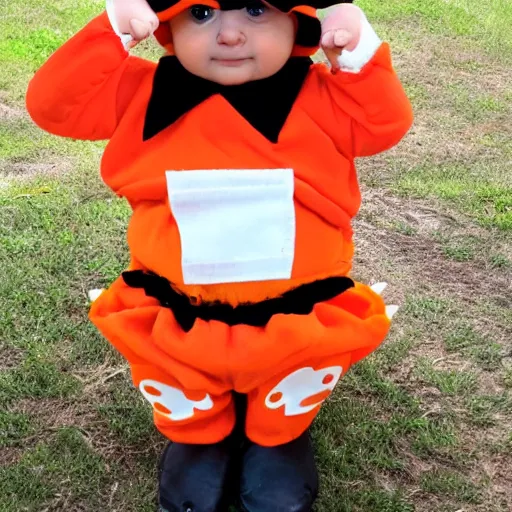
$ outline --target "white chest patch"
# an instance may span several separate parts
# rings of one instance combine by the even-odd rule
[[[204,170],[166,171],[168,195],[171,209],[179,229],[182,252],[182,269],[185,284],[203,284],[258,281],[291,278],[295,244],[294,173],[292,169],[251,169],[247,170]]]

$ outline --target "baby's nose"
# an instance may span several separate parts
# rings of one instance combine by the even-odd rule
[[[241,45],[247,40],[241,23],[237,19],[236,12],[222,12],[221,22],[217,38],[217,43],[232,46]]]

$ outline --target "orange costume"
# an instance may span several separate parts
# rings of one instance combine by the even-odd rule
[[[189,74],[171,54],[157,64],[128,54],[104,12],[58,50],[36,74],[28,88],[27,105],[32,118],[44,129],[57,135],[88,140],[109,139],[101,164],[102,179],[118,195],[126,198],[134,211],[127,230],[132,264],[92,305],[90,319],[130,363],[134,383],[153,405],[155,424],[164,435],[177,442],[199,444],[216,443],[230,434],[235,422],[232,392],[248,395],[246,434],[253,442],[270,447],[295,439],[309,427],[324,401],[350,366],[376,349],[388,333],[390,322],[381,297],[371,288],[348,278],[353,255],[351,220],[359,209],[361,198],[353,159],[384,151],[399,142],[412,124],[411,107],[392,67],[388,45],[382,43],[360,70],[331,72],[326,65],[312,62],[307,41],[299,45],[286,66],[271,78],[227,88]],[[155,35],[171,51],[164,27]],[[178,11],[172,8],[158,13],[165,20]],[[297,8],[305,16],[314,16],[309,8]]]

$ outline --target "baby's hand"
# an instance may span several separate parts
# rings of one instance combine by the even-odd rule
[[[357,47],[361,36],[362,23],[364,16],[360,8],[350,4],[342,4],[335,7],[322,22],[322,29],[321,46],[332,67],[338,69],[337,59],[343,50],[352,51]]]
[[[115,18],[116,29],[122,34],[129,34],[132,38],[134,44],[150,36],[155,31],[159,24],[159,21],[155,13],[148,4],[146,0],[107,0],[107,8],[110,8],[111,15]]]

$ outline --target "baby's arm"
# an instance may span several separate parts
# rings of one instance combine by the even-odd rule
[[[354,5],[344,4],[337,7],[323,22],[322,46],[326,55],[332,66],[331,71],[325,70],[319,77],[321,91],[323,88],[323,99],[332,106],[328,109],[322,108],[318,114],[321,125],[326,127],[326,131],[339,146],[345,149],[349,148],[353,157],[372,155],[387,150],[399,142],[410,128],[413,120],[412,108],[403,88],[392,66],[389,45],[381,42],[361,10]]]
[[[119,27],[122,15],[114,19],[115,3],[130,2],[134,3],[143,1],[147,5],[145,0],[109,0],[109,12],[111,21],[106,13],[99,15],[54,53],[36,73],[29,84],[26,99],[27,110],[36,124],[48,132],[65,137],[88,140],[108,139],[112,136],[129,102],[143,78],[155,66],[151,62],[129,55],[125,46],[131,46],[123,43],[120,36],[114,31],[113,26]],[[136,41],[152,33],[153,25],[149,29],[136,20],[132,20],[129,26],[130,40]],[[158,24],[156,15],[151,12]]]

